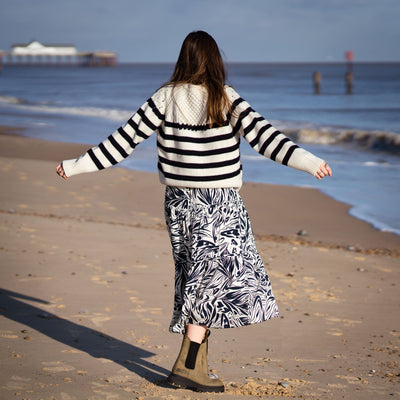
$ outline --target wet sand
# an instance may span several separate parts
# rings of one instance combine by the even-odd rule
[[[55,166],[59,160],[80,155],[89,146],[48,142],[3,133],[0,137],[0,169],[2,188],[0,200],[2,289],[0,293],[2,374],[0,380],[0,399],[254,399],[258,398],[349,399],[380,399],[397,398],[400,394],[400,325],[398,300],[400,237],[377,231],[368,224],[348,216],[348,205],[337,202],[315,190],[271,185],[245,184],[241,191],[252,221],[259,251],[270,276],[281,314],[280,318],[262,324],[230,330],[213,330],[210,339],[209,365],[226,383],[226,393],[212,395],[171,388],[164,383],[179,349],[181,336],[168,333],[173,301],[173,265],[169,241],[163,218],[163,187],[159,184],[157,175],[114,168],[94,174],[80,175],[64,181],[55,174]]]

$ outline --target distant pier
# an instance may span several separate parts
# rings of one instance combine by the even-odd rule
[[[104,51],[82,52],[78,52],[75,46],[71,45],[57,45],[43,44],[37,41],[32,41],[27,44],[14,44],[10,52],[0,51],[0,70],[2,66],[68,66],[77,65],[93,67],[102,67],[115,66],[117,63],[117,55],[113,52]]]

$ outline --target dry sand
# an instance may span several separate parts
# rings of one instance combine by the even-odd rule
[[[259,398],[344,399],[391,399],[400,397],[400,321],[399,317],[400,237],[375,230],[371,226],[347,215],[348,206],[334,201],[316,190],[267,185],[245,184],[241,191],[251,217],[259,251],[269,273],[281,313],[280,318],[258,325],[228,330],[213,330],[210,340],[209,366],[227,383],[225,394],[209,394],[171,388],[164,383],[179,349],[181,336],[168,333],[173,301],[173,263],[163,217],[163,190],[156,175],[115,168],[93,174],[79,175],[65,182],[55,174],[56,161],[80,155],[88,146],[48,142],[2,134],[0,138],[0,172],[2,188],[0,201],[1,237],[0,247],[2,286],[0,290],[1,326],[1,362],[0,399],[255,399]],[[296,235],[299,230],[307,231],[307,236]]]

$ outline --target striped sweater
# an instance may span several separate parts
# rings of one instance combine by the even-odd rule
[[[299,147],[250,107],[232,87],[226,86],[226,92],[232,104],[231,111],[226,113],[225,123],[221,126],[211,126],[207,121],[207,90],[200,85],[182,84],[175,87],[169,85],[161,88],[122,126],[96,147],[90,149],[78,159],[63,161],[63,167],[67,176],[104,169],[116,164],[130,155],[137,145],[157,131],[158,170],[161,182],[169,186],[186,187],[229,187],[240,188],[242,184],[242,165],[240,159],[240,138],[243,137],[257,152],[275,161],[314,175],[323,160]]]

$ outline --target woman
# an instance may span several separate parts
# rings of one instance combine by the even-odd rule
[[[332,174],[326,162],[296,145],[258,114],[230,87],[225,84],[225,69],[217,44],[210,35],[202,31],[191,32],[185,39],[171,79],[162,87],[121,127],[101,143],[77,159],[64,161],[57,168],[57,173],[65,179],[76,174],[100,170],[116,164],[126,158],[138,144],[157,131],[158,169],[161,183],[166,184],[165,201],[165,213],[175,264],[175,291],[174,308],[170,331],[184,335],[180,352],[168,380],[171,384],[201,391],[223,392],[224,388],[222,381],[208,372],[207,355],[209,328],[230,328],[261,322],[277,316],[278,312],[268,276],[256,248],[248,216],[238,192],[242,184],[242,168],[239,149],[240,138],[244,137],[255,150],[272,160],[309,173],[319,179]]]

